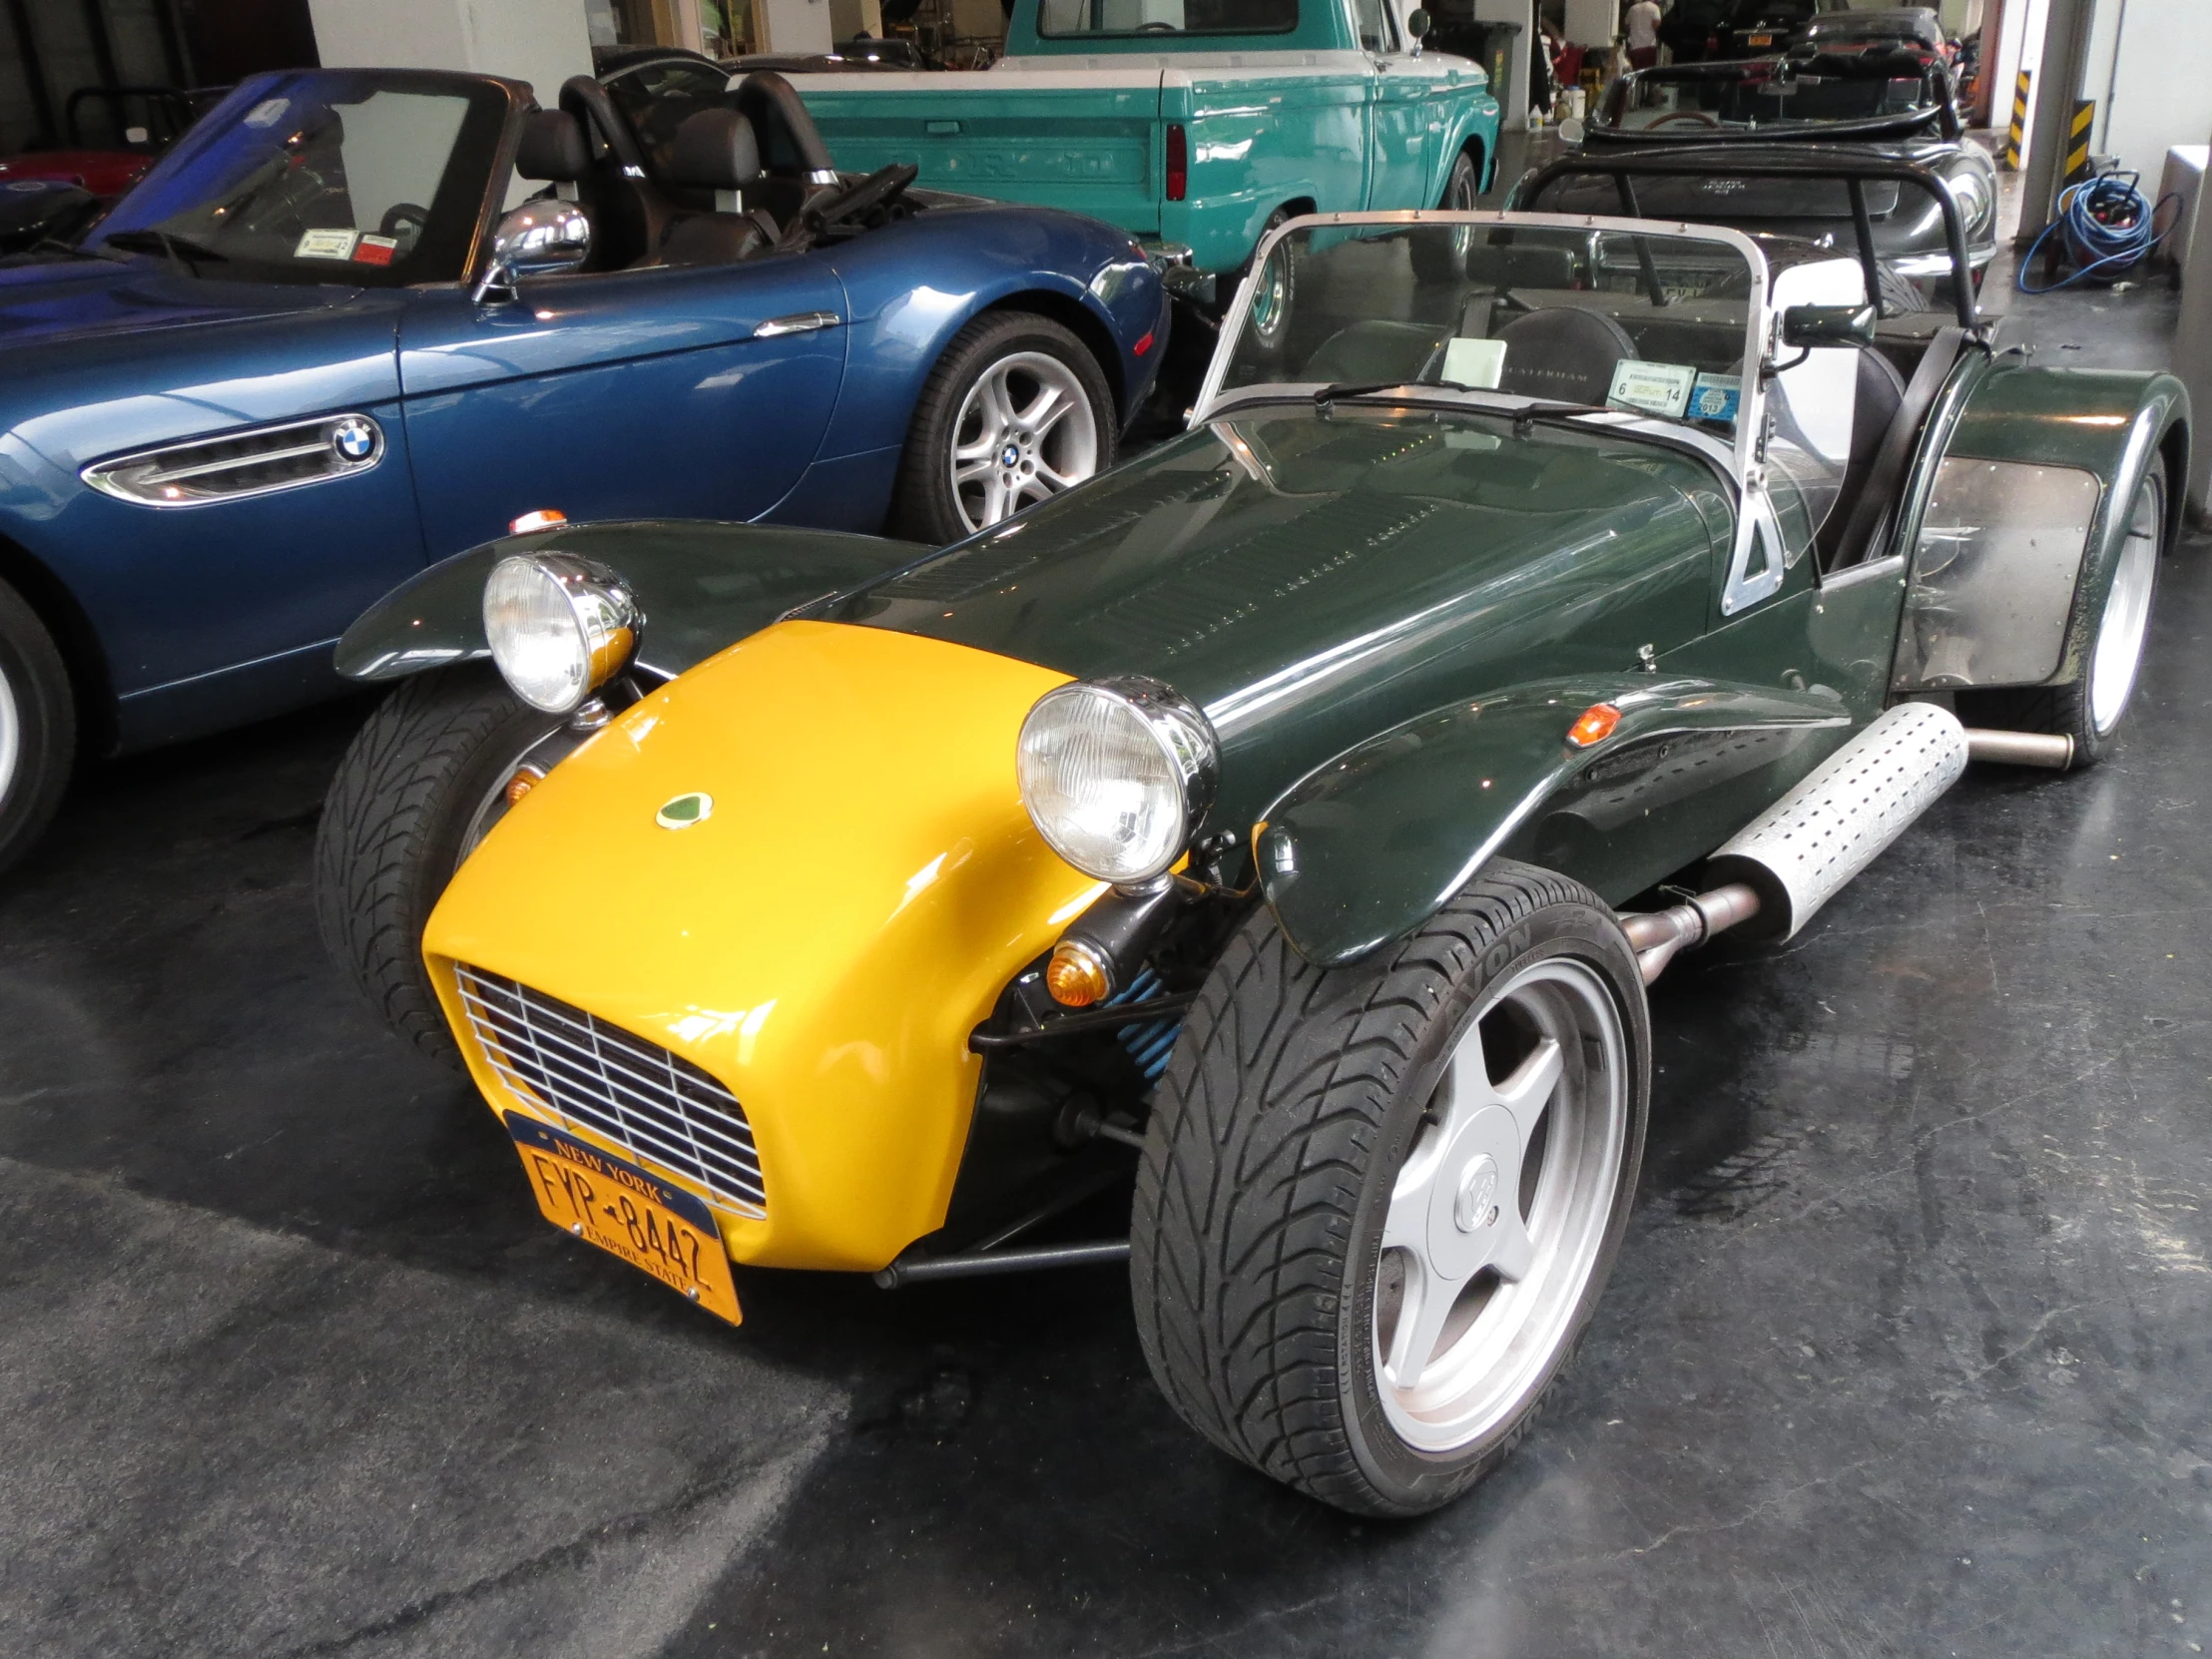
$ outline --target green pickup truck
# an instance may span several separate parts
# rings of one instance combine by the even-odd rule
[[[841,169],[866,170],[910,162],[926,187],[1081,211],[1119,226],[1146,243],[1188,248],[1197,273],[1229,273],[1243,268],[1268,227],[1300,213],[1470,207],[1494,170],[1500,113],[1482,68],[1464,59],[1419,51],[1420,13],[1401,21],[1389,0],[1014,0],[1004,58],[987,72],[808,73],[793,80]]]

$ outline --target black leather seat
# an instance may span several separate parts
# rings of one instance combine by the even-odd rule
[[[671,183],[682,189],[712,193],[715,211],[686,214],[669,224],[658,251],[658,263],[673,266],[721,265],[739,262],[773,248],[779,235],[776,221],[758,209],[748,210],[744,193],[762,177],[759,149],[753,123],[733,109],[715,108],[693,113],[676,132],[670,163]]]
[[[589,147],[575,118],[563,110],[536,110],[524,118],[515,163],[516,173],[524,179],[573,186],[581,179],[590,165]]]
[[[575,76],[562,85],[559,111],[574,123],[590,159],[577,181],[577,199],[594,224],[593,252],[586,271],[620,270],[647,258],[658,249],[679,209],[651,182],[635,137],[603,86],[589,76]]]
[[[1608,398],[1616,364],[1639,355],[1634,341],[1617,320],[1599,311],[1554,306],[1516,316],[1493,335],[1507,346],[1499,390],[1544,400],[1603,405]]]

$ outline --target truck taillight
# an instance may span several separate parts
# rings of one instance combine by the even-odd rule
[[[1166,200],[1177,202],[1186,201],[1188,182],[1188,143],[1186,129],[1182,124],[1170,124],[1167,129],[1166,150]]]

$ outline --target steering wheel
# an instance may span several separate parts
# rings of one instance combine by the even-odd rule
[[[1677,110],[1661,116],[1647,124],[1647,128],[1654,128],[1674,122],[1692,121],[1718,130],[1723,124],[1710,113],[1694,110]]]
[[[889,164],[839,194],[829,195],[804,209],[778,244],[777,252],[789,252],[811,242],[830,226],[864,215],[898,197],[918,176],[918,169],[910,164]]]
[[[1135,33],[1179,33],[1184,32],[1175,25],[1160,20],[1153,20],[1142,23],[1136,28]]]
[[[400,202],[387,209],[380,219],[377,234],[396,239],[402,246],[402,252],[411,252],[426,228],[429,215],[427,210],[412,202]]]

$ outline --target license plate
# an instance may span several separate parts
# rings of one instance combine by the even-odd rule
[[[557,1129],[517,1112],[504,1116],[543,1216],[551,1223],[636,1267],[733,1325],[742,1323],[729,1261],[713,1213],[698,1197]]]
[[[1772,44],[1773,36],[1764,34],[1756,34],[1749,37],[1749,45],[1756,47],[1763,47]]]

